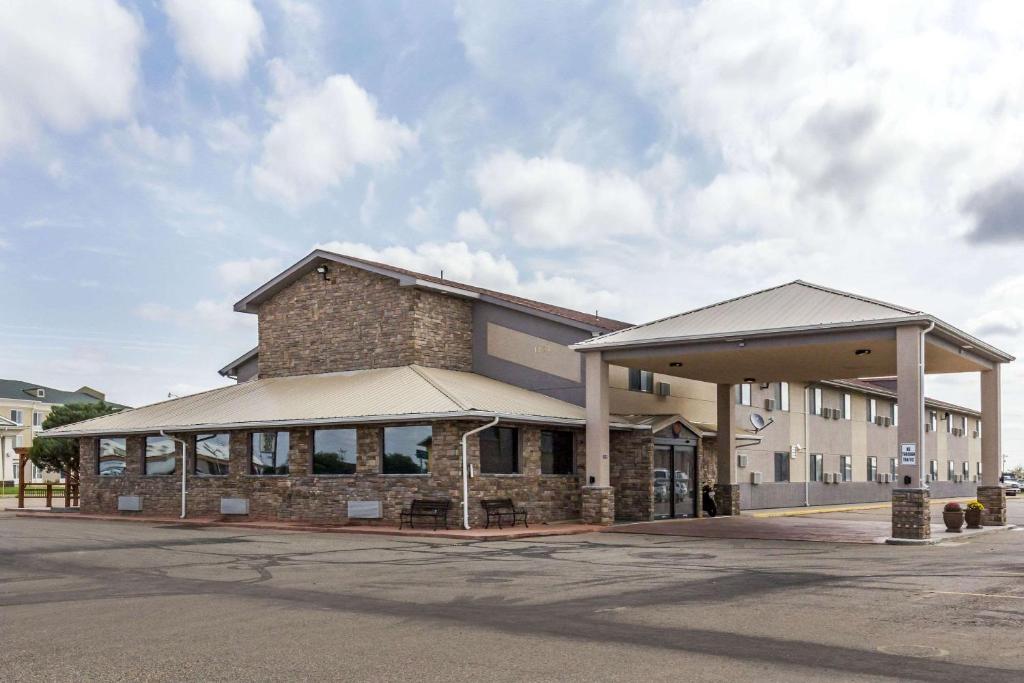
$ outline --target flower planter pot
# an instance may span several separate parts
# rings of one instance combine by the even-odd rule
[[[955,532],[960,533],[964,524],[965,518],[965,513],[962,511],[943,511],[943,518],[947,532]]]
[[[976,510],[968,509],[965,513],[965,518],[968,529],[977,529],[982,528],[982,518],[983,510]]]

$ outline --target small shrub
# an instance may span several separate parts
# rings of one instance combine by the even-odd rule
[[[973,500],[968,502],[966,506],[968,510],[976,510],[981,511],[985,509],[984,505],[977,500]]]
[[[961,506],[958,502],[954,501],[946,504],[943,511],[950,512],[958,512],[963,510]]]

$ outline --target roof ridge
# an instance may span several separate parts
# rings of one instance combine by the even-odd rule
[[[909,314],[923,314],[924,312],[920,310],[916,310],[854,293],[825,286],[798,279],[786,284],[797,284],[815,289],[835,295],[851,298],[856,300],[881,306]]]
[[[435,389],[451,401],[462,410],[471,410],[472,408],[468,406],[462,401],[458,399],[447,390],[441,386],[439,382],[429,376],[426,372],[426,368],[420,366],[416,364],[411,364],[407,367],[423,379]]]

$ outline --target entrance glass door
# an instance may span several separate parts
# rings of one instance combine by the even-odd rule
[[[655,518],[691,517],[695,515],[696,509],[695,471],[696,462],[695,449],[690,446],[655,445],[654,464],[652,473],[654,494],[654,514]]]

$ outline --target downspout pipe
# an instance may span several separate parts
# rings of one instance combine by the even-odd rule
[[[809,508],[809,487],[811,471],[811,452],[809,440],[810,436],[810,401],[812,389],[810,384],[807,384],[805,388],[804,415],[804,425],[805,473],[804,506]]]
[[[188,457],[188,445],[186,441],[182,439],[166,434],[163,430],[159,430],[160,435],[182,445],[183,451],[181,481],[181,508],[180,519],[186,519],[186,480]]]
[[[463,529],[470,530],[469,517],[469,488],[468,453],[468,437],[495,426],[499,423],[500,418],[495,416],[491,422],[479,427],[464,433],[462,437],[462,480],[463,514]]]

